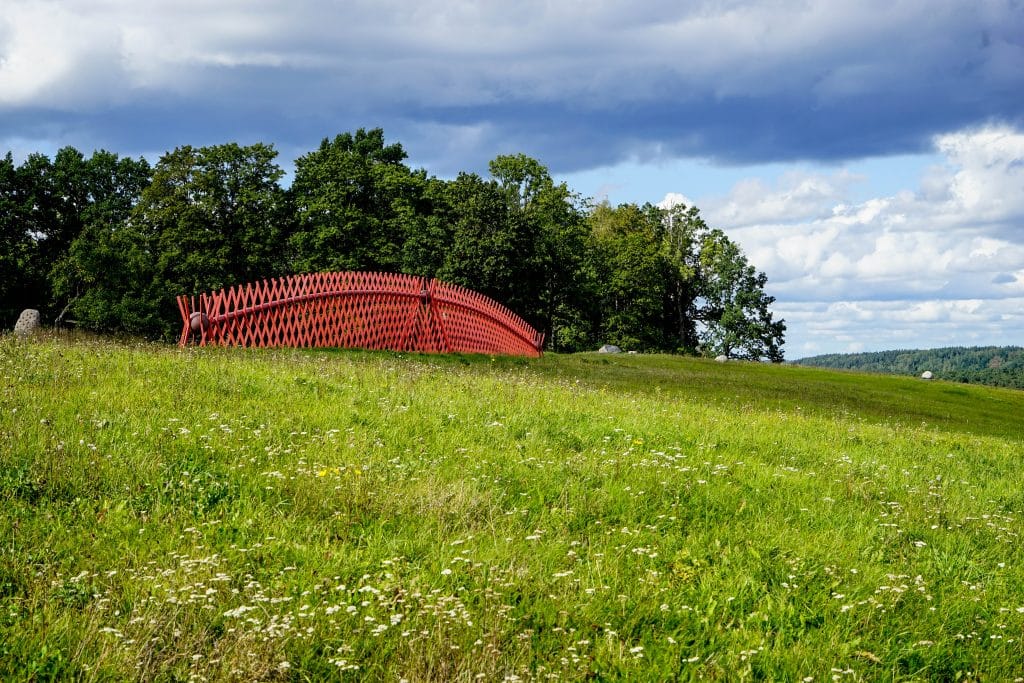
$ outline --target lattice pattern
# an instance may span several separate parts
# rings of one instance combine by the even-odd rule
[[[304,274],[235,286],[195,297],[177,297],[184,324],[180,339],[182,347],[194,339],[201,345],[260,347],[339,347],[425,352],[468,352],[539,357],[544,337],[505,307],[482,294],[441,281],[394,273],[337,272]]]

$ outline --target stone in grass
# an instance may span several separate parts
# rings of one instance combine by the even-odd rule
[[[40,314],[38,310],[32,309],[24,309],[20,315],[14,327],[14,334],[23,337],[32,334],[40,327]]]
[[[605,353],[616,354],[622,352],[621,348],[615,345],[605,344],[598,349],[598,353]]]
[[[728,357],[725,354],[716,356],[715,360],[720,363],[724,363],[728,361]]]
[[[930,371],[925,370],[921,375],[921,379],[928,380],[934,379],[933,378],[933,373]]]

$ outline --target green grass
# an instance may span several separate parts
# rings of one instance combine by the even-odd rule
[[[541,360],[340,352],[191,349],[55,337],[26,342],[7,337],[0,347],[0,680],[697,680],[1011,680],[1024,674],[1024,554],[1022,548],[1024,392],[803,368],[654,356],[549,355]]]

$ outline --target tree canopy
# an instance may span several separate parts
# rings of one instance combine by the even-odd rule
[[[0,162],[0,313],[6,325],[23,308],[39,308],[53,321],[100,331],[119,331],[172,339],[179,325],[173,297],[296,272],[335,270],[397,271],[437,278],[469,287],[504,303],[545,334],[549,350],[586,350],[607,342],[629,349],[782,361],[785,323],[773,317],[766,279],[723,231],[707,226],[695,206],[590,205],[563,183],[556,183],[542,162],[521,154],[498,156],[489,163],[489,177],[467,172],[445,181],[408,166],[402,144],[387,141],[381,129],[363,129],[329,138],[296,160],[293,181],[285,188],[276,150],[267,144],[178,147],[153,164],[100,150],[87,158],[71,146],[58,151],[53,160],[35,153],[17,165],[9,152]]]

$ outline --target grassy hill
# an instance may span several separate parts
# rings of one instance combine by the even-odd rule
[[[1024,392],[805,368],[653,356],[550,355],[538,360],[317,351],[201,350],[59,338],[26,342],[0,338],[0,680],[384,680],[388,681],[765,679],[776,680],[1011,680],[1024,674],[1024,553],[1022,543]]]

